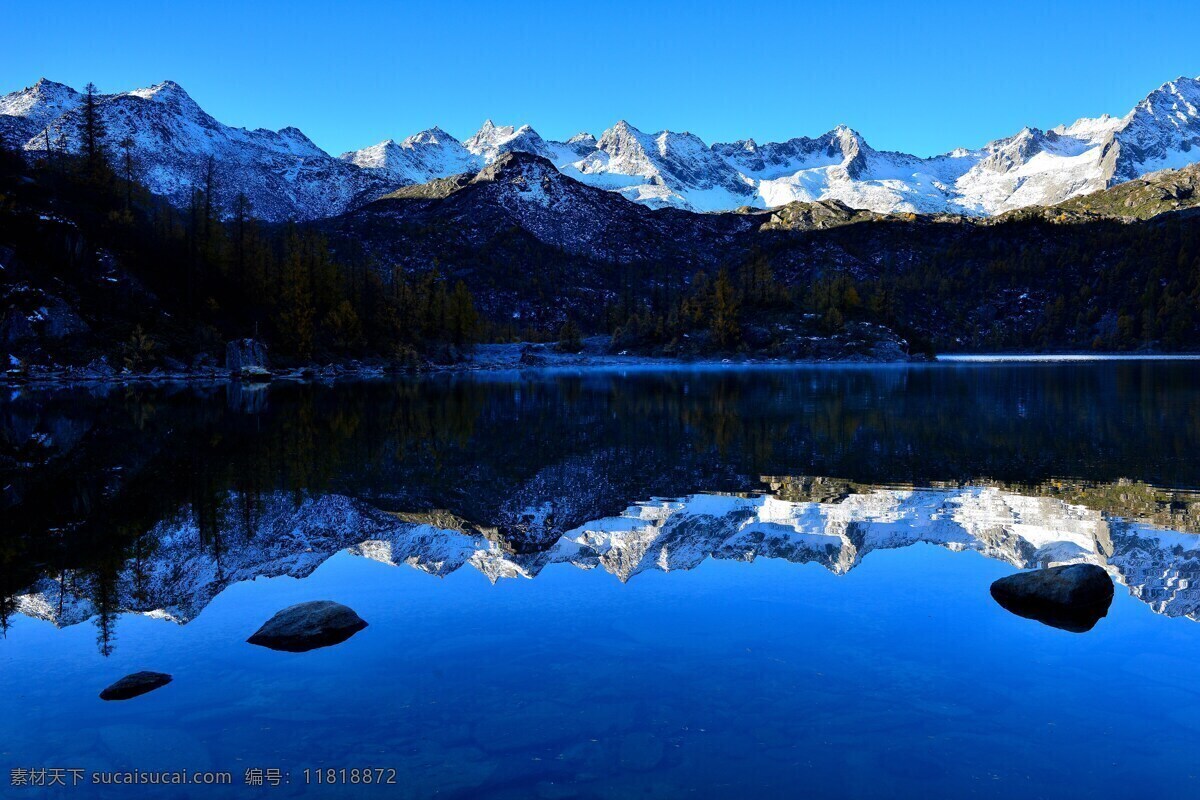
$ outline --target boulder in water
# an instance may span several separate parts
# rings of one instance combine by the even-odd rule
[[[226,348],[226,366],[231,374],[242,377],[266,377],[270,375],[267,356],[267,349],[262,343],[254,339],[245,339],[228,342]]]
[[[250,643],[281,651],[302,652],[343,642],[368,625],[348,606],[330,601],[313,601],[290,606],[277,613],[246,641]]]
[[[102,691],[99,696],[104,701],[118,701],[130,699],[152,691],[168,684],[174,679],[169,674],[147,671],[141,671],[124,677]]]
[[[1051,626],[1074,632],[1086,632],[1106,615],[1114,594],[1112,579],[1101,567],[1090,564],[1072,564],[1014,574],[995,581],[991,587],[991,595],[1006,610],[1023,617],[1037,620]]]

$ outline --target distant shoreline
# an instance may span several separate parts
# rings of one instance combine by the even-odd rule
[[[1159,361],[1200,361],[1200,354],[1063,353],[1059,354],[942,354],[930,359],[874,360],[867,358],[816,360],[794,360],[741,357],[683,359],[647,356],[575,354],[542,351],[535,361],[495,357],[496,353],[476,353],[468,360],[452,364],[434,365],[411,371],[392,369],[380,364],[338,363],[309,368],[279,368],[264,376],[240,376],[225,370],[207,369],[195,372],[160,372],[98,375],[74,370],[50,370],[18,376],[0,376],[0,384],[8,387],[70,385],[215,385],[238,384],[249,387],[285,383],[299,384],[367,380],[380,380],[420,376],[575,371],[590,372],[677,370],[695,369],[708,370],[756,368],[773,369],[824,367],[903,367],[964,364],[1030,364]]]
[[[1123,361],[1185,361],[1200,360],[1200,353],[1163,354],[1159,353],[1150,354],[1124,353],[1094,353],[1029,354],[1011,353],[1009,354],[940,354],[935,357],[934,361],[949,363],[1056,362]]]

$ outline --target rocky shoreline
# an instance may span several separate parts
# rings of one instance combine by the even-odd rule
[[[35,384],[110,384],[227,383],[237,381],[248,383],[297,382],[382,379],[398,375],[520,371],[550,369],[640,369],[713,368],[739,366],[785,366],[834,363],[899,363],[927,361],[920,357],[900,357],[891,351],[885,356],[856,355],[848,357],[819,359],[794,359],[745,355],[698,357],[670,357],[608,352],[609,337],[593,337],[584,340],[580,352],[561,352],[555,343],[480,344],[459,360],[445,363],[429,362],[413,366],[378,360],[353,360],[321,365],[269,366],[264,347],[250,340],[230,343],[224,368],[205,363],[190,368],[178,361],[146,371],[117,370],[101,358],[84,366],[25,365],[7,370],[0,381],[10,385]]]

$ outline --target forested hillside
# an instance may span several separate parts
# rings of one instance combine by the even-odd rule
[[[228,340],[253,336],[267,343],[277,364],[369,359],[399,366],[455,361],[479,341],[562,341],[571,350],[584,335],[611,334],[613,350],[682,357],[722,354],[788,358],[871,357],[885,341],[892,353],[1017,350],[1187,351],[1200,349],[1200,218],[1193,212],[1195,169],[1153,175],[1055,207],[1023,210],[989,220],[859,212],[832,201],[729,214],[696,214],[676,209],[654,210],[568,178],[539,156],[511,152],[476,174],[383,198],[342,216],[313,223],[263,223],[244,195],[222,205],[215,182],[222,170],[209,158],[205,182],[182,209],[150,193],[140,181],[142,165],[122,142],[113,142],[86,94],[80,107],[79,154],[0,152],[0,340],[14,369],[26,364],[85,364],[101,358],[113,370],[191,369],[221,361]]]
[[[321,232],[293,224],[270,225],[260,222],[244,197],[236,198],[231,208],[218,206],[212,185],[194,192],[187,207],[179,209],[147,192],[138,179],[139,165],[131,158],[117,161],[125,168],[115,170],[103,128],[83,129],[86,145],[81,156],[60,155],[28,161],[12,151],[0,152],[0,343],[25,361],[79,363],[104,356],[113,367],[144,370],[173,361],[216,363],[229,339],[255,336],[269,343],[275,357],[296,362],[376,356],[409,363],[422,354],[464,348],[487,334],[465,286],[448,281],[432,268],[393,275],[362,260],[335,260]]]

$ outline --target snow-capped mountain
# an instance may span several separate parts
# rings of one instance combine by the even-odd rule
[[[0,97],[0,139],[7,141],[26,141],[33,137],[56,119],[78,107],[82,99],[81,94],[68,86],[41,78],[34,86]]]
[[[646,571],[690,570],[708,559],[747,561],[763,558],[818,564],[839,575],[852,570],[871,552],[923,544],[972,552],[1022,568],[1069,563],[1100,564],[1158,614],[1200,619],[1200,597],[1195,580],[1200,571],[1200,536],[1112,516],[1055,498],[1021,495],[985,486],[950,490],[878,489],[818,500],[792,501],[773,495],[744,496],[708,494],[635,503],[620,514],[585,522],[539,549],[517,552],[493,531],[475,526],[446,513],[390,514],[356,499],[332,494],[298,500],[288,492],[265,497],[249,530],[238,497],[231,496],[218,524],[223,533],[221,548],[205,546],[192,513],[160,522],[147,535],[151,555],[126,565],[116,583],[118,609],[187,623],[228,585],[262,576],[304,577],[341,550],[390,565],[406,565],[440,577],[469,565],[494,581],[506,578],[533,578],[552,563],[605,571],[624,582]],[[14,599],[17,611],[62,625],[77,624],[97,614],[86,576],[43,577]]]
[[[1112,180],[1125,181],[1153,171],[1178,168],[1200,161],[1200,79],[1179,78],[1160,87],[1134,108],[1115,128],[1111,144],[1117,150],[1110,158],[1113,167]]]
[[[341,158],[369,172],[375,173],[399,186],[427,182],[433,178],[478,171],[484,162],[455,138],[439,128],[435,127],[410,136],[398,143],[390,139],[368,148],[350,153],[342,154]]]
[[[244,192],[265,219],[312,219],[339,214],[396,188],[483,169],[510,152],[540,155],[569,177],[651,207],[669,206],[695,211],[724,211],[746,206],[765,208],[801,201],[837,200],[853,208],[882,212],[954,213],[989,216],[1025,206],[1054,204],[1159,170],[1200,162],[1200,79],[1180,78],[1155,90],[1125,116],[1088,118],[1047,130],[1028,128],[975,149],[959,149],[930,158],[873,149],[860,134],[842,125],[820,136],[759,144],[751,139],[708,145],[692,133],[667,131],[646,134],[623,120],[596,137],[584,132],[562,142],[545,139],[529,126],[501,126],[489,121],[463,142],[435,127],[399,141],[390,140],[333,158],[292,127],[277,131],[234,129],[211,118],[173,82],[104,97],[101,105],[114,155],[119,141],[132,140],[142,179],[154,190],[184,204],[200,183],[210,156],[218,168],[218,192],[224,201]],[[0,97],[0,138],[30,151],[78,147],[79,92],[43,79],[36,86]]]
[[[544,139],[528,126],[497,126],[489,120],[464,146],[476,159],[468,167],[477,170],[505,153],[523,150],[547,158],[564,174],[595,187],[611,190],[650,207],[672,206],[697,211],[721,211],[746,206],[768,208],[798,201],[838,200],[853,208],[877,211],[992,215],[1027,206],[1054,204],[1165,168],[1178,168],[1200,160],[1200,79],[1180,78],[1156,90],[1124,117],[1087,118],[1046,131],[1031,127],[973,150],[961,149],[930,158],[872,149],[861,134],[842,125],[816,138],[800,137],[774,144],[745,140],[707,145],[693,134],[664,131],[649,135],[622,120],[597,138],[582,133],[563,143]],[[442,169],[406,176],[416,183],[453,174]],[[342,156],[355,163],[378,146]]]
[[[488,164],[507,152],[527,152],[554,159],[543,138],[527,125],[523,125],[518,128],[507,126],[496,126],[490,119],[485,121],[481,129],[464,142],[466,149],[479,159],[481,164]]]
[[[339,235],[352,235],[381,263],[398,264],[435,258],[439,249],[474,248],[501,237],[505,231],[519,229],[539,241],[570,253],[584,254],[618,263],[656,257],[665,258],[674,247],[696,241],[695,235],[701,231],[713,241],[728,240],[735,232],[747,230],[754,222],[747,214],[698,217],[696,226],[673,224],[668,215],[648,214],[645,209],[610,192],[572,180],[543,157],[523,152],[508,152],[464,180],[438,185],[429,184],[396,191],[393,198],[425,197],[428,190],[435,189],[438,202],[378,202],[326,224]],[[415,242],[407,232],[414,228],[439,232]],[[704,262],[706,253],[689,259],[694,265]]]
[[[229,208],[239,193],[247,196],[256,215],[268,220],[309,219],[340,214],[364,197],[371,200],[390,185],[381,177],[326,154],[296,128],[247,130],[224,125],[205,112],[178,84],[168,81],[146,88],[102,97],[98,107],[106,129],[106,141],[114,159],[123,157],[127,142],[139,179],[153,191],[182,206],[187,204],[195,190],[206,185],[209,161],[214,166],[214,189],[222,207]],[[81,96],[67,87],[44,80],[31,88],[0,98],[0,120],[10,120],[6,127],[28,136],[22,147],[29,152],[80,149]]]

